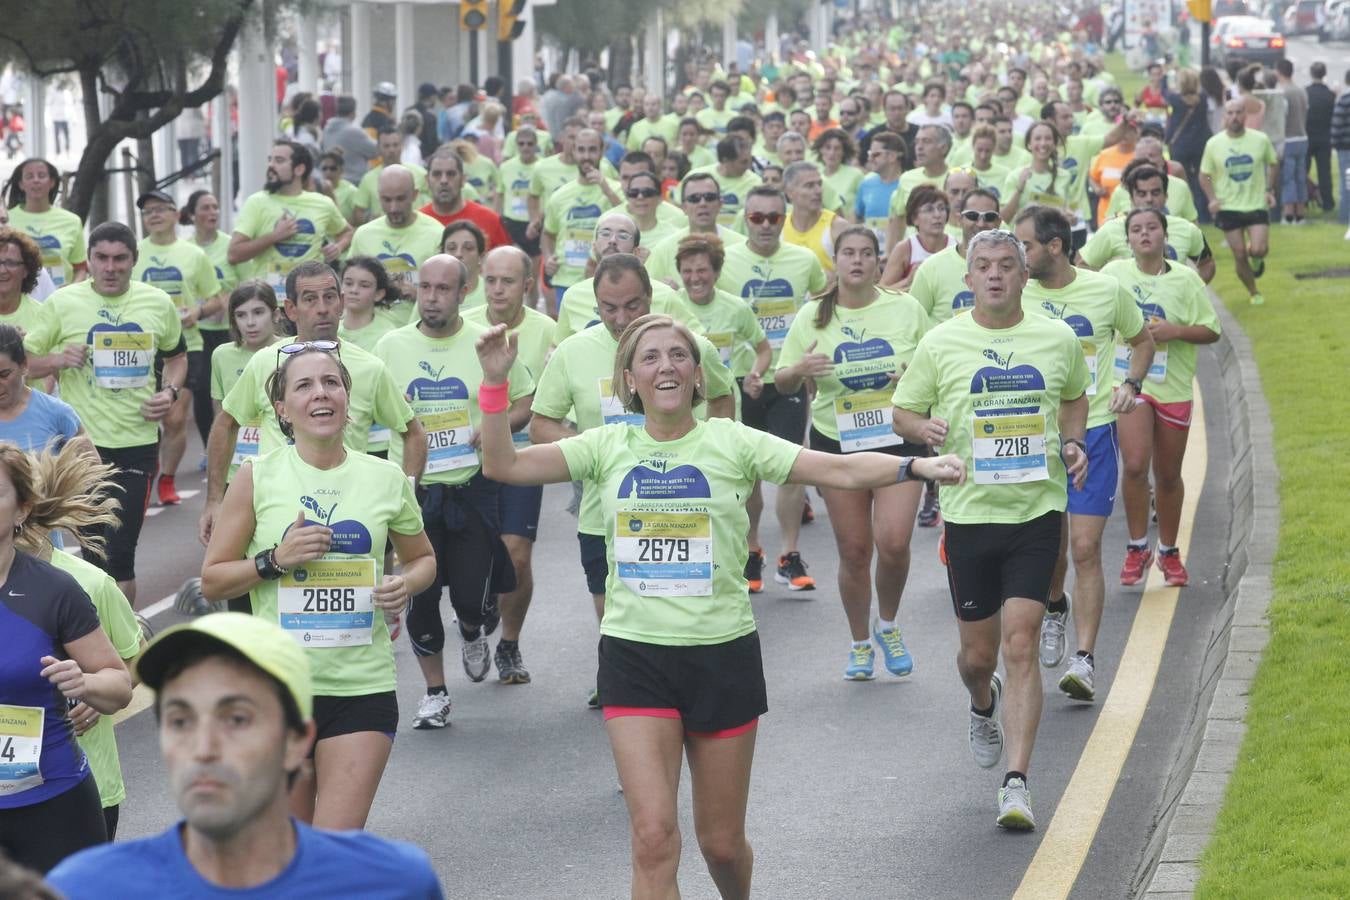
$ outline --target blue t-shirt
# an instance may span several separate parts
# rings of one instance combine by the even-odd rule
[[[25,410],[13,421],[0,421],[0,442],[12,443],[26,452],[37,452],[54,442],[53,451],[59,450],[66,442],[77,434],[81,426],[79,416],[71,406],[58,398],[30,389]]]
[[[75,741],[67,712],[67,700],[51,682],[41,676],[41,657],[69,658],[64,645],[87,635],[100,627],[93,603],[72,576],[23,552],[16,552],[7,581],[0,588],[0,708],[0,810],[33,805],[59,795],[79,785],[89,772],[86,758]],[[36,767],[33,761],[34,751],[40,751]]]
[[[890,204],[892,195],[897,188],[899,181],[883,181],[876,172],[867,174],[860,183],[855,201],[855,213],[859,220],[865,223],[885,222],[889,217]]]
[[[70,900],[116,897],[172,897],[299,900],[306,898],[358,897],[367,900],[439,900],[444,896],[426,853],[411,844],[390,841],[362,831],[324,831],[293,820],[296,831],[296,853],[285,869],[268,883],[247,889],[226,889],[204,880],[187,859],[180,833],[185,823],[181,821],[159,836],[89,848],[66,859],[47,875],[48,882]]]

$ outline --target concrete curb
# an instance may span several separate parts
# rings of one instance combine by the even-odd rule
[[[1212,835],[1227,783],[1236,765],[1246,726],[1247,696],[1269,636],[1267,613],[1272,593],[1271,570],[1279,528],[1278,470],[1275,465],[1272,424],[1248,337],[1211,290],[1211,298],[1222,322],[1223,336],[1214,346],[1225,390],[1232,463],[1228,484],[1232,513],[1223,586],[1226,600],[1214,623],[1200,678],[1200,690],[1186,731],[1188,738],[1177,754],[1152,833],[1130,895],[1148,900],[1173,900],[1192,896],[1200,875],[1199,860]]]

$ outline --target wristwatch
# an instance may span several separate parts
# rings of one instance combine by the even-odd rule
[[[165,385],[165,389],[171,392],[174,403],[178,400],[180,392],[180,388],[171,384]]]
[[[916,457],[906,457],[901,464],[897,473],[896,483],[902,483],[910,481],[920,481],[928,483],[933,480],[924,477],[913,472],[913,466],[916,460]]]
[[[289,571],[278,564],[275,557],[276,545],[259,552],[254,558],[256,572],[262,580],[278,580]]]
[[[1122,384],[1131,386],[1134,390],[1136,396],[1139,396],[1142,392],[1142,380],[1134,377],[1129,377],[1122,379]]]

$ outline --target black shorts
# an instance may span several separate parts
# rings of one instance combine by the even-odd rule
[[[605,595],[608,571],[607,548],[604,536],[578,532],[577,536],[579,540],[581,561],[585,575],[588,589],[592,595]]]
[[[767,432],[799,446],[804,440],[810,415],[810,408],[805,385],[792,395],[781,395],[772,383],[765,383],[759,398],[752,398],[745,394],[742,386],[742,424],[758,430]]]
[[[504,484],[500,487],[498,499],[498,512],[500,523],[500,534],[505,535],[515,535],[532,541],[536,539],[541,509],[543,489],[542,485],[510,485]]]
[[[195,350],[186,352],[187,362],[187,371],[185,384],[180,386],[195,392],[202,391],[209,395],[210,385],[210,355],[204,350]],[[162,356],[156,355],[154,363],[154,370],[157,390],[163,390],[163,374],[164,360]]]
[[[645,643],[601,635],[597,683],[600,705],[636,711],[675,709],[689,732],[711,733],[734,729],[754,721],[768,710],[759,639],[756,631],[742,637],[715,645],[673,646]]]
[[[135,579],[135,554],[151,493],[158,471],[158,442],[134,447],[118,448],[97,448],[102,461],[117,468],[111,479],[120,489],[114,494],[120,503],[115,526],[97,526],[93,531],[106,539],[106,559],[100,562],[96,557],[91,559],[118,582]]]
[[[1247,211],[1237,211],[1221,210],[1214,218],[1214,224],[1222,231],[1226,232],[1244,229],[1256,225],[1269,225],[1269,214],[1266,209]]]
[[[903,441],[899,444],[875,448],[867,452],[874,452],[901,457],[925,457],[931,455],[930,449],[924,444],[917,444]],[[837,455],[843,455],[840,442],[820,432],[812,425],[809,434],[809,448],[816,451]]]
[[[529,223],[525,221],[519,221],[503,217],[501,221],[512,241],[515,245],[532,257],[538,257],[541,251],[539,238],[537,234],[533,239],[527,237]]]
[[[354,696],[317,695],[313,697],[313,716],[316,726],[316,744],[324,739],[362,732],[377,732],[385,734],[392,740],[396,734],[399,717],[396,692],[390,691]]]
[[[945,545],[949,586],[954,610],[958,619],[965,621],[980,621],[998,613],[1006,600],[1016,597],[1047,603],[1052,575],[1059,556],[1064,514],[1055,510],[1025,523],[1009,524],[945,524]]]

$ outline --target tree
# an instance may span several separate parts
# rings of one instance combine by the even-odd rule
[[[118,144],[125,139],[145,139],[177,117],[186,108],[201,106],[220,95],[224,89],[229,54],[248,16],[262,17],[269,24],[280,0],[44,0],[37,6],[6,1],[0,8],[5,27],[0,28],[0,65],[10,59],[37,78],[71,72],[82,86],[87,141],[64,206],[86,219],[97,195],[105,188],[104,168]],[[105,118],[100,109],[100,95],[112,97],[111,108]]]

